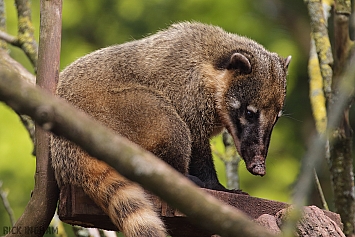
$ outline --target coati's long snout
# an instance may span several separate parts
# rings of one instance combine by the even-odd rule
[[[259,137],[252,139],[247,136],[244,138],[240,138],[242,139],[239,153],[243,158],[245,162],[247,170],[254,175],[258,175],[263,176],[266,174],[266,160],[271,133],[271,131],[268,131],[265,135],[268,137],[265,139],[257,139],[261,137]]]
[[[266,160],[272,129],[273,125],[272,123],[271,129],[266,129],[257,122],[254,124],[245,124],[243,125],[237,122],[236,129],[232,129],[230,132],[235,142],[236,147],[239,153],[245,162],[247,170],[254,175],[258,175],[263,176],[266,174]]]

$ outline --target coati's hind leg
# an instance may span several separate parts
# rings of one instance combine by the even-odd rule
[[[117,101],[115,111],[118,111],[115,115],[115,120],[118,121],[117,131],[130,139],[166,162],[178,171],[183,174],[198,186],[205,187],[205,183],[200,180],[197,176],[189,173],[189,168],[191,153],[191,136],[189,128],[184,121],[180,118],[175,109],[167,98],[160,96],[159,92],[140,86],[139,88],[135,87],[130,87],[120,90],[115,97]]]
[[[176,112],[170,101],[156,92],[148,88],[142,87],[125,88],[115,95],[116,102],[114,110],[116,111],[114,118],[117,123],[117,127],[113,128],[121,134],[142,147],[151,152],[169,164],[182,174],[187,175],[191,152],[191,141],[189,129]]]
[[[128,237],[138,237],[142,236],[159,237],[163,237],[167,236],[164,225],[141,187],[118,174],[114,169],[103,162],[93,158],[72,143],[58,137],[52,137],[52,164],[54,168],[57,180],[59,185],[71,184],[81,187],[84,191],[110,218],[113,223]]]

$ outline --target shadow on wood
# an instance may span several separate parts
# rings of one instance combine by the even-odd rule
[[[64,222],[81,226],[98,228],[117,231],[117,229],[111,222],[108,216],[79,188],[72,186],[66,186],[61,188],[58,212],[60,219]],[[237,208],[247,214],[253,219],[258,219],[258,222],[269,229],[268,223],[265,224],[260,216],[265,216],[264,214],[273,217],[282,210],[288,208],[290,204],[257,198],[246,195],[203,189],[208,193],[214,196],[218,199],[228,204]],[[214,233],[210,233],[193,224],[179,211],[170,207],[152,194],[151,198],[157,210],[161,215],[169,231],[172,236],[197,237],[205,237],[210,236]],[[322,221],[335,223],[339,230],[343,227],[338,214],[327,211],[322,211],[317,209],[325,214]],[[340,235],[328,235],[331,236],[342,236]]]

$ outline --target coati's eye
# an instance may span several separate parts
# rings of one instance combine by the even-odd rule
[[[246,118],[249,122],[253,122],[258,119],[259,115],[259,113],[257,109],[253,106],[249,105],[246,110],[245,116]]]
[[[247,110],[246,113],[246,117],[248,120],[252,120],[257,118],[257,113],[252,112],[254,111]]]

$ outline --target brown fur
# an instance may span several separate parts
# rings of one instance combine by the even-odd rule
[[[217,27],[196,23],[185,23],[175,24],[168,29],[143,39],[98,50],[79,59],[66,68],[60,75],[57,94],[124,136],[155,154],[185,175],[192,175],[206,187],[221,190],[226,190],[218,181],[212,159],[209,143],[209,138],[226,127],[233,137],[237,148],[243,157],[250,172],[261,175],[265,173],[265,160],[271,131],[283,106],[286,86],[286,70],[289,62],[266,50],[260,45],[249,39],[228,33]],[[128,181],[107,165],[89,156],[78,147],[61,138],[53,137],[52,142],[53,165],[59,185],[69,183],[82,186],[84,190],[111,218],[113,222],[128,236],[162,236],[166,234],[162,223],[154,212],[140,187]]]

